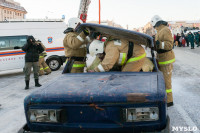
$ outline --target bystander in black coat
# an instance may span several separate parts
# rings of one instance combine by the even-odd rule
[[[44,48],[40,45],[42,44],[39,44],[35,43],[35,38],[34,40],[33,36],[29,36],[27,40],[27,42],[22,48],[22,50],[26,52],[25,58],[25,62],[38,62],[39,60],[39,54],[43,52],[44,50]],[[32,41],[29,40],[32,39]]]
[[[35,85],[36,87],[40,87],[41,85],[39,83],[39,54],[43,52],[44,50],[44,49],[41,44],[35,43],[35,40],[33,36],[29,36],[27,40],[27,42],[22,48],[22,50],[26,52],[25,57],[25,65],[23,70],[25,75],[25,81],[26,85],[25,89],[29,89],[29,83],[30,79],[31,69],[33,66],[34,77],[35,81]]]

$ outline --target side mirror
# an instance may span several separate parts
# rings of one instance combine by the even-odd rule
[[[14,49],[21,49],[21,47],[17,46],[15,46]]]

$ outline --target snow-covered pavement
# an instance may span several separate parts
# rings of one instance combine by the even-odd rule
[[[168,109],[169,111],[169,115],[171,119],[171,124],[172,128],[176,128],[179,127],[178,131],[175,130],[174,132],[183,132],[185,133],[190,131],[183,131],[179,128],[184,128],[191,129],[197,133],[200,133],[200,111],[199,113],[200,107],[200,48],[190,49],[190,47],[175,47],[175,50],[174,50],[176,58],[176,62],[174,64],[174,68],[172,80],[172,84],[174,100],[175,106],[172,107]]]
[[[183,48],[178,48],[176,47],[174,51],[176,56],[176,62],[174,63],[173,82],[173,86],[174,106],[169,108],[168,111],[171,121],[171,125],[174,131],[172,132],[176,133],[182,132],[180,128],[185,127],[193,129],[199,133],[200,125],[200,92],[200,48],[196,48],[193,50],[187,47]],[[2,105],[0,108],[0,133],[15,133],[26,123],[25,119],[23,106],[23,102],[24,98],[32,92],[41,89],[34,87],[33,75],[31,75],[30,90],[24,90],[25,83],[24,82],[24,76],[22,72],[18,71],[11,74],[5,74],[0,73],[0,104]],[[53,80],[59,75],[60,75],[63,68],[59,69],[61,70],[56,71],[51,74],[47,76],[45,75],[40,78],[40,83],[43,85],[51,80]]]
[[[0,104],[2,105],[0,108],[0,133],[15,133],[24,125],[25,121],[24,110],[23,105],[24,101],[23,103],[24,98],[32,92],[41,88],[34,87],[34,83],[33,74],[31,74],[30,89],[28,90],[24,90],[25,85],[24,80],[24,76],[22,72],[18,71],[17,73],[0,75]],[[46,75],[40,77],[40,81],[38,81],[42,84],[44,84],[55,78],[59,75],[60,75],[63,69],[62,67],[60,70],[53,72],[49,75],[48,76]]]

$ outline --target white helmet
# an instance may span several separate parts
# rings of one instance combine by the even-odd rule
[[[104,42],[97,40],[93,40],[90,45],[89,48],[89,52],[91,56],[93,56],[97,54],[105,52],[104,51]]]
[[[72,28],[75,29],[79,23],[83,23],[83,21],[81,19],[77,18],[70,18],[68,21],[68,28]]]
[[[156,16],[152,17],[151,22],[152,26],[154,27],[158,21],[162,21],[161,17],[158,16],[158,15],[154,15]]]

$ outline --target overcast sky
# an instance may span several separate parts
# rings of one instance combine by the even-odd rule
[[[199,12],[200,4],[200,0],[101,0],[101,20],[113,20],[124,27],[127,25],[129,25],[130,30],[131,28],[144,26],[154,15],[159,15],[162,19],[170,21],[175,20],[200,20],[200,10]],[[64,14],[67,20],[72,17],[77,17],[80,3],[80,0],[14,0],[20,3],[28,12],[25,18],[45,18],[46,15],[50,18],[61,18]],[[98,21],[98,0],[91,0],[91,3],[89,7],[88,16],[88,21],[94,20]]]

